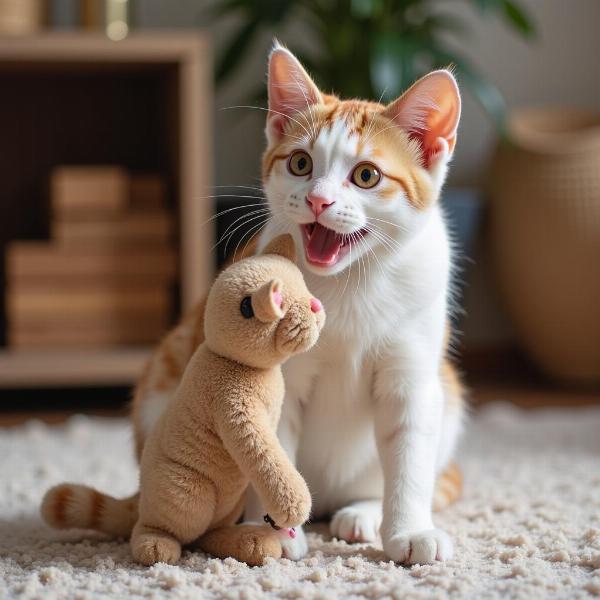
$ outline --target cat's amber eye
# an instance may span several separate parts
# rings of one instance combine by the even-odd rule
[[[381,173],[376,166],[370,163],[365,162],[357,165],[352,173],[351,178],[354,184],[361,188],[368,189],[374,187],[381,179]]]
[[[311,174],[313,165],[311,157],[306,151],[295,151],[290,157],[288,161],[288,170],[293,174],[297,176],[305,176]]]

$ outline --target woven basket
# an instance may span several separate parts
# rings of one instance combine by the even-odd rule
[[[511,143],[501,143],[494,158],[490,185],[491,213],[491,248],[499,289],[522,343],[537,364],[554,378],[589,384],[600,383],[600,115],[566,110],[524,110],[516,112],[510,120],[509,128]]]

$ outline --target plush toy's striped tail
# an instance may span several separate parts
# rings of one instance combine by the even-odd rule
[[[52,527],[61,529],[76,528],[90,529],[112,535],[116,537],[129,537],[137,519],[138,513],[138,493],[130,497],[122,499],[117,499],[99,492],[92,488],[80,485],[64,483],[52,488],[45,494],[41,507],[41,513],[45,521]]]

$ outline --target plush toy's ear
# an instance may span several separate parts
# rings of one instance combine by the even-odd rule
[[[288,121],[298,120],[298,114],[311,106],[322,102],[322,97],[317,87],[293,54],[276,41],[269,58],[268,79],[269,112],[267,118],[266,134],[269,144],[277,143],[281,139],[285,127]]]
[[[461,101],[458,86],[452,73],[447,70],[437,70],[420,79],[399,98],[386,107],[382,114],[392,120],[396,125],[405,130],[420,144],[423,153],[424,165],[428,170],[440,159],[447,161],[451,156],[455,146],[457,130],[461,112]]]
[[[255,317],[262,322],[267,323],[277,320],[283,317],[282,304],[282,284],[280,280],[274,279],[263,285],[252,294],[251,301]]]
[[[293,238],[291,234],[282,234],[269,242],[262,253],[265,254],[274,254],[279,255],[295,263],[297,259],[296,247]]]

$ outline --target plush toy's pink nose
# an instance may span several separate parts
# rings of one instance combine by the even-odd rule
[[[316,218],[329,206],[335,202],[319,196],[311,194],[306,196],[306,200],[307,204],[311,207]]]
[[[323,307],[321,301],[318,299],[314,297],[310,299],[310,303],[311,311],[314,313],[321,311]]]

